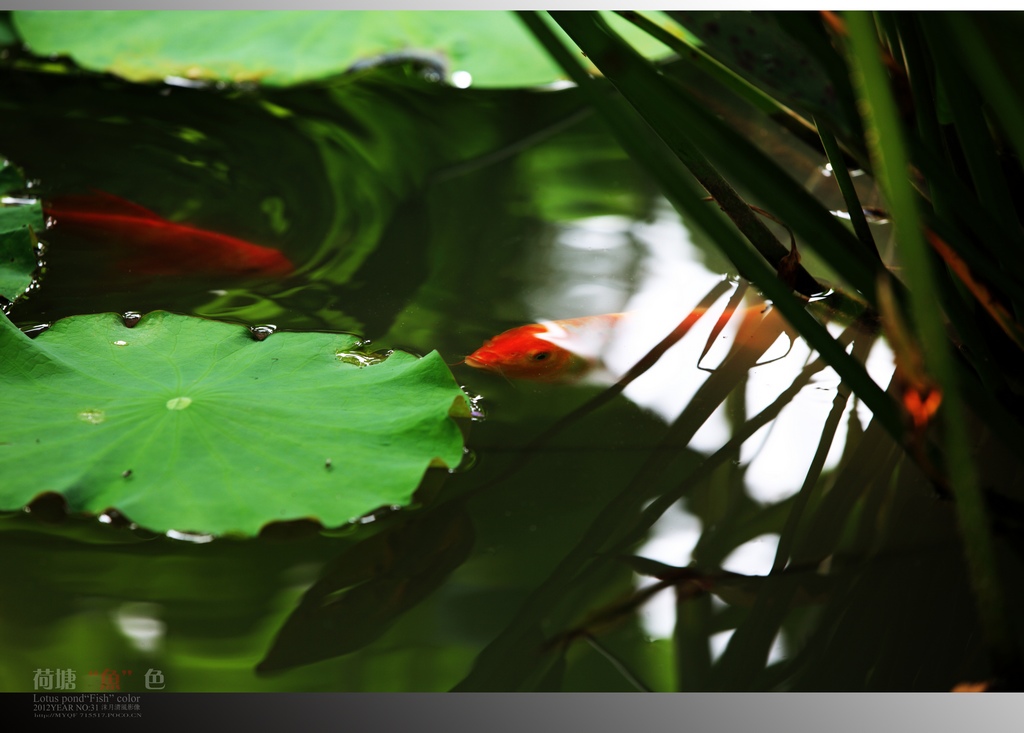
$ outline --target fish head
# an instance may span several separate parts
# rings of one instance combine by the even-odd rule
[[[500,334],[485,342],[481,347],[465,358],[465,363],[471,367],[497,372],[508,378],[548,382],[565,381],[582,375],[592,364],[589,360],[550,340],[549,327],[540,323],[515,328]]]

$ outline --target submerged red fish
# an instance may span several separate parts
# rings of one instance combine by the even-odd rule
[[[464,359],[463,363],[475,368],[496,372],[508,378],[545,382],[571,382],[588,375],[595,376],[606,370],[602,358],[616,329],[625,321],[645,317],[639,311],[589,316],[520,326],[504,332],[488,340],[478,349]],[[739,308],[727,307],[719,316],[714,330],[697,362],[697,366],[711,347],[712,340],[733,314],[760,316],[766,312],[765,303]],[[678,341],[698,319],[708,312],[708,307],[698,305],[673,330],[673,335]]]
[[[582,376],[598,365],[601,347],[606,341],[617,323],[628,314],[614,313],[526,325],[508,330],[486,341],[481,347],[465,358],[464,363],[472,367],[497,372],[509,378],[548,382],[568,381]]]
[[[65,196],[44,202],[44,214],[54,219],[59,228],[67,227],[80,235],[126,248],[125,266],[140,273],[153,275],[191,273],[241,275],[283,275],[292,271],[293,265],[283,253],[275,249],[258,245],[224,234],[170,221],[143,207],[111,194],[96,191],[89,194]]]

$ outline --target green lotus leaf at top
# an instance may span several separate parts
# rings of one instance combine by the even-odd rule
[[[452,414],[466,414],[464,396],[436,351],[421,358],[398,351],[382,359],[359,352],[355,336],[321,333],[276,333],[258,342],[247,327],[156,311],[143,317],[132,329],[116,314],[78,316],[60,320],[33,340],[0,316],[0,386],[5,413],[0,432],[0,509],[20,508],[45,491],[62,493],[72,512],[100,513],[113,508],[138,524],[159,531],[254,534],[268,522],[307,518],[335,527],[383,506],[408,504],[429,465],[455,466],[462,457],[463,441]]]
[[[170,76],[239,82],[254,81],[270,85],[287,85],[315,80],[343,72],[359,62],[400,57],[438,59],[453,71],[469,72],[476,87],[521,87],[541,85],[565,76],[513,13],[501,11],[147,11],[15,11],[14,26],[31,51],[41,55],[67,54],[84,68],[114,73],[132,81],[158,81]],[[645,53],[664,56],[668,49],[626,21],[613,17],[610,21]]]

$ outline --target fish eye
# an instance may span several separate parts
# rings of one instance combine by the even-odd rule
[[[542,351],[543,352],[537,352],[531,355],[531,358],[536,361],[540,361],[546,359],[550,356],[550,352],[546,352]]]

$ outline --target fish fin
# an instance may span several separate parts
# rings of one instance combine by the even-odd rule
[[[538,325],[543,328],[535,334],[536,338],[546,341],[586,359],[592,361],[599,359],[604,352],[619,322],[630,313],[614,313],[552,321],[541,321]]]
[[[573,381],[579,384],[584,385],[608,387],[617,383],[622,375],[618,375],[605,365],[603,361],[595,361]]]
[[[83,211],[92,214],[126,216],[163,221],[162,217],[147,208],[107,192],[96,189],[90,189],[88,193],[63,195],[51,200],[47,208],[55,215],[59,216],[61,212]]]

